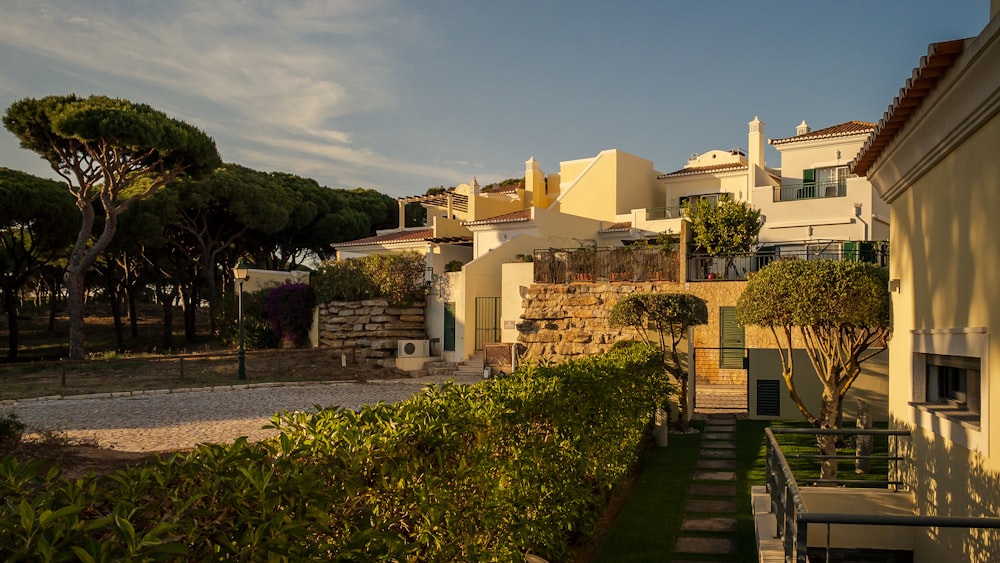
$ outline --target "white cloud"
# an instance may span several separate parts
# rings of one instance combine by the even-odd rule
[[[363,112],[388,111],[394,106],[394,50],[421,40],[420,18],[392,0],[304,0],[280,3],[227,0],[170,0],[154,3],[58,0],[46,1],[6,1],[0,23],[0,41],[23,52],[46,57],[110,88],[99,93],[125,97],[121,91],[150,93],[150,98],[141,100],[194,123],[218,139],[223,152],[251,155],[272,152],[270,162],[286,154],[289,163],[318,159],[312,169],[332,160],[348,165],[401,169],[435,177],[454,174],[438,167],[395,163],[369,149],[351,148],[358,135],[338,127],[338,118]],[[58,92],[24,92],[17,97],[45,95]],[[239,146],[248,140],[254,147]]]

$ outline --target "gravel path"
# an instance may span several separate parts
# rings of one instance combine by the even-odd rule
[[[95,443],[101,447],[134,452],[156,452],[191,448],[200,443],[226,443],[246,435],[252,442],[275,435],[277,431],[263,429],[275,413],[283,411],[314,411],[316,406],[338,406],[354,409],[381,401],[395,402],[411,397],[427,385],[440,382],[441,378],[410,379],[296,384],[263,384],[215,388],[166,391],[149,391],[132,395],[87,396],[7,402],[0,406],[0,413],[13,412],[28,426],[29,436],[45,432],[56,432],[70,439]],[[478,378],[455,379],[459,383],[474,383]]]

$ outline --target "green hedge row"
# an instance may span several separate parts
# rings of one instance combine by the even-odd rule
[[[519,561],[527,551],[558,562],[568,559],[573,542],[590,536],[610,493],[637,462],[647,433],[653,405],[662,403],[669,388],[657,351],[641,346],[619,348],[605,355],[554,365],[530,365],[509,376],[470,386],[442,385],[396,405],[379,404],[356,411],[330,408],[314,413],[284,413],[273,420],[281,436],[256,444],[210,445],[107,477],[63,481],[54,470],[42,475],[39,465],[6,458],[0,463],[0,550],[5,560],[41,561],[182,560],[297,561]]]

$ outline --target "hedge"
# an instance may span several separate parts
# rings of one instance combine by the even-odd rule
[[[330,408],[313,413],[282,413],[271,423],[282,432],[275,438],[251,445],[242,439],[227,445],[208,445],[105,477],[63,480],[55,470],[43,474],[40,463],[0,460],[0,551],[6,560],[44,561],[171,560],[319,561],[519,561],[528,551],[554,561],[567,561],[575,542],[590,537],[612,490],[621,483],[638,460],[648,432],[653,405],[662,403],[669,388],[657,351],[640,345],[557,365],[528,365],[511,375],[468,386],[443,384],[396,405],[379,404],[354,410]]]

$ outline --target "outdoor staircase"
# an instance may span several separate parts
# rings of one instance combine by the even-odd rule
[[[434,361],[428,362],[423,366],[427,376],[446,377],[482,377],[484,370],[483,360],[481,356],[477,356],[460,362]]]

